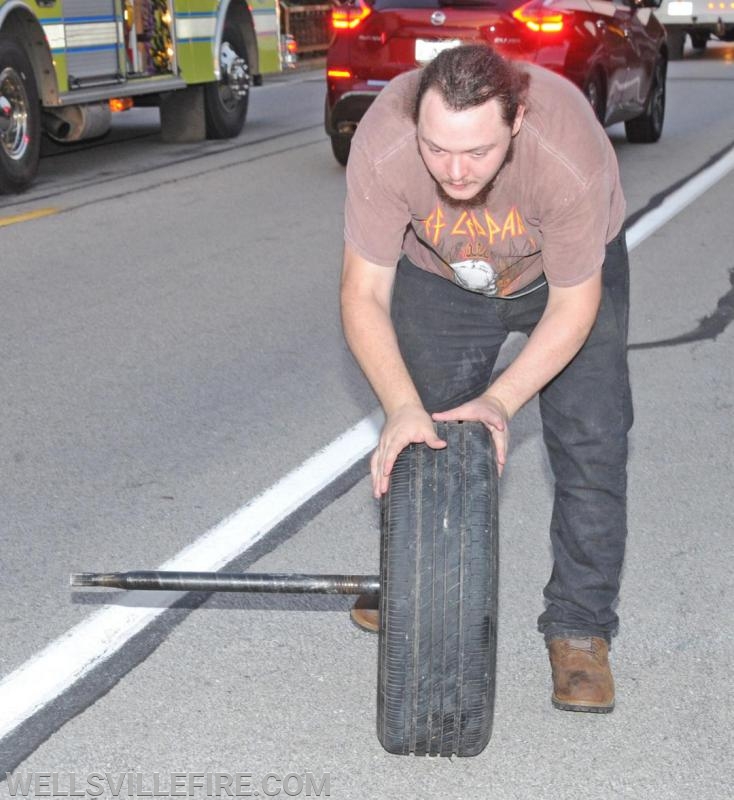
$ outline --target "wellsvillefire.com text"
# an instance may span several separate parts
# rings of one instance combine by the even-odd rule
[[[245,772],[182,772],[160,773],[123,772],[119,773],[95,772],[82,775],[70,772],[46,772],[6,773],[9,794],[13,797],[73,797],[88,798],[111,797],[119,798],[178,797],[330,797],[330,776],[328,772],[315,773],[308,772],[282,774],[270,772],[261,777]]]

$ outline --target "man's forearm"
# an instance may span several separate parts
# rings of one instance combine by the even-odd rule
[[[342,296],[342,313],[345,336],[351,350],[370,383],[387,415],[405,405],[422,405],[420,399],[400,353],[394,328],[388,310],[375,301],[362,298],[353,298]]]
[[[485,394],[500,400],[511,417],[569,364],[583,345],[594,323],[597,305],[591,305],[581,313],[572,315],[561,306],[548,308],[536,326],[523,349],[508,368],[490,386]]]

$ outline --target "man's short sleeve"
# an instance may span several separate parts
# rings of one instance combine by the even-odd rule
[[[577,184],[565,197],[558,197],[553,207],[543,219],[543,259],[544,271],[550,284],[561,287],[577,285],[590,277],[601,268],[604,260],[606,244],[616,232],[609,229],[614,226],[612,219],[612,193],[613,185],[609,169],[598,172],[582,186]]]
[[[361,256],[372,263],[393,268],[399,260],[406,230],[411,220],[411,214],[405,197],[388,177],[390,172],[384,161],[378,166],[356,138],[352,144],[347,167],[347,192],[345,208],[345,241]]]

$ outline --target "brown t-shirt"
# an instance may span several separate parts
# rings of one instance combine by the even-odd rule
[[[363,118],[352,141],[347,170],[347,197],[345,211],[345,240],[360,256],[377,265],[394,267],[402,252],[418,266],[485,295],[501,297],[516,293],[544,273],[549,284],[561,287],[577,285],[602,267],[606,243],[615,238],[623,224],[625,208],[615,152],[582,93],[566,79],[532,64],[521,64],[531,77],[526,113],[514,143],[514,156],[500,171],[484,207],[453,208],[440,200],[435,182],[421,160],[410,110],[420,74],[418,70],[398,76],[382,91]]]

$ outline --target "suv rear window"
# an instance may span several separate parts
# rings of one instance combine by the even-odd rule
[[[438,8],[439,4],[438,0],[376,0],[373,5],[374,9],[378,11],[400,8]]]
[[[376,11],[405,8],[435,8],[457,6],[480,6],[490,8],[494,8],[498,6],[509,5],[508,0],[394,0],[375,0],[374,3],[366,0]]]

